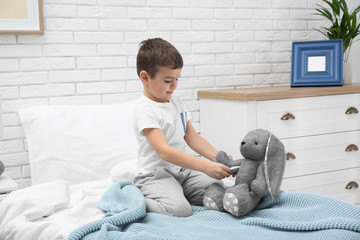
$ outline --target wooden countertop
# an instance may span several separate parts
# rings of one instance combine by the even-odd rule
[[[248,101],[272,100],[277,99],[299,98],[304,97],[326,96],[331,95],[338,95],[345,94],[360,93],[360,84],[350,84],[348,85],[339,86],[317,87],[300,87],[280,86],[258,87],[231,89],[216,90],[198,91],[198,98],[219,99],[227,100]]]

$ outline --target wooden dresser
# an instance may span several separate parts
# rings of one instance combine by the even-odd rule
[[[281,189],[289,191],[307,191],[332,196],[356,204],[360,204],[360,153],[358,149],[360,145],[360,83],[338,87],[312,87],[292,88],[288,86],[280,86],[219,90],[199,91],[198,96],[200,100],[200,130],[202,135],[219,150],[223,150],[237,158],[241,157],[239,150],[240,142],[247,132],[256,128],[262,128],[270,130],[284,143],[287,154],[287,162],[284,179]]]

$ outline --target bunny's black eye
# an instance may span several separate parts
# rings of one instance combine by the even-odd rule
[[[258,145],[258,142],[255,142],[255,145]]]

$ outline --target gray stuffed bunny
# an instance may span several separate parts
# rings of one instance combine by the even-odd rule
[[[232,175],[236,175],[235,185],[226,188],[217,183],[211,184],[204,196],[203,201],[204,205],[207,209],[221,211],[226,211],[235,216],[242,216],[253,210],[263,199],[268,189],[273,199],[276,199],[283,178],[285,167],[285,151],[284,146],[277,137],[268,131],[263,129],[256,129],[249,132],[242,141],[240,147],[240,152],[245,159],[231,160],[225,152],[221,151],[216,155],[216,161],[221,163],[233,169]]]
[[[0,160],[0,177],[4,171],[5,166],[4,165]]]

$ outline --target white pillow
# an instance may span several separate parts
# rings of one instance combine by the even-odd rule
[[[137,158],[133,159],[132,159],[122,162],[121,162],[111,169],[111,177],[112,181],[116,182],[122,180],[126,180],[133,181],[134,178],[137,172]]]
[[[106,105],[66,106],[40,106],[19,110],[20,120],[24,130],[28,146],[32,184],[37,184],[54,180],[59,179],[67,181],[71,184],[106,178],[110,176],[110,170],[120,162],[132,159],[137,158],[137,143],[133,129],[132,116],[137,100],[125,103]]]

